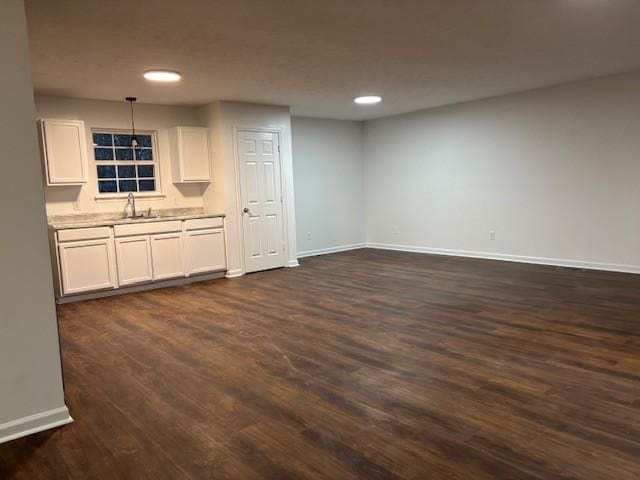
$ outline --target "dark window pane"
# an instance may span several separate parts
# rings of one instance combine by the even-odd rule
[[[151,139],[151,135],[138,135],[138,142],[140,147],[152,147]]]
[[[101,146],[111,146],[112,144],[112,136],[111,134],[101,133],[94,133],[93,136],[93,141],[94,145]]]
[[[145,160],[149,161],[153,160],[153,156],[152,149],[148,149],[144,148],[146,149],[136,149],[136,159],[139,160]]]
[[[98,166],[97,167],[97,172],[98,178],[115,178],[116,176],[116,171],[115,166],[109,166],[111,165],[104,166],[100,165]]]
[[[154,177],[154,166],[152,165],[138,165],[137,168],[138,173],[138,177]]]
[[[137,184],[136,180],[120,180],[119,183],[119,188],[120,192],[133,192],[137,191]]]
[[[113,150],[110,148],[95,148],[94,151],[95,156],[95,160],[113,160]]]
[[[102,193],[109,193],[116,192],[117,190],[116,185],[116,181],[100,181],[98,182],[99,186],[99,192]]]
[[[139,190],[142,191],[155,191],[155,180],[140,180],[139,183]]]
[[[121,178],[135,178],[136,176],[135,171],[135,167],[133,166],[118,166],[118,177]]]
[[[132,136],[128,134],[114,134],[114,144],[117,146],[131,146],[132,140]]]
[[[133,150],[131,149],[116,149],[116,159],[119,160],[133,160]]]

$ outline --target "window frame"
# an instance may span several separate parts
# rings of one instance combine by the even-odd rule
[[[92,127],[90,130],[90,153],[93,165],[91,169],[94,180],[94,186],[96,190],[95,200],[101,200],[118,199],[127,198],[129,193],[133,193],[136,197],[165,197],[162,188],[160,162],[160,156],[158,144],[158,132],[154,130],[136,130],[137,134],[151,136],[151,147],[153,154],[153,160],[115,160],[96,160],[95,155],[93,137],[94,133],[119,134],[131,134],[131,129],[107,128]],[[99,189],[99,180],[97,170],[97,166],[115,166],[117,171],[117,166],[135,166],[138,165],[153,165],[154,169],[155,191],[113,192],[101,193]],[[140,178],[136,176],[136,181]],[[114,180],[118,180],[117,176]]]

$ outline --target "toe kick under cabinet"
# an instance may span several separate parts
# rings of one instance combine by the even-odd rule
[[[73,228],[52,230],[51,243],[55,256],[54,266],[56,287],[56,296],[60,299],[81,295],[85,298],[93,293],[100,293],[137,286],[156,286],[160,282],[181,279],[197,280],[202,274],[226,271],[226,253],[223,217],[206,217],[196,219],[130,223],[87,228]]]

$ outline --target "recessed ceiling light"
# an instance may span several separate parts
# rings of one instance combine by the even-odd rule
[[[162,82],[175,82],[181,80],[181,74],[175,71],[165,70],[151,70],[144,73],[144,78],[151,81]]]
[[[355,98],[354,101],[357,104],[365,105],[376,104],[380,102],[381,102],[382,98],[379,96],[371,95],[369,96],[360,96]]]

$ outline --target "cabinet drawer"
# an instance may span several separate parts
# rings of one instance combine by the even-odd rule
[[[182,230],[182,223],[179,219],[175,221],[157,222],[120,225],[114,225],[114,233],[116,237],[162,233],[178,232]]]
[[[192,230],[214,228],[218,228],[223,227],[223,217],[214,217],[212,218],[203,218],[187,220],[185,222],[185,227],[187,231]]]
[[[88,240],[107,238],[110,238],[110,227],[97,227],[93,228],[85,228],[57,230],[58,241],[61,242],[71,241]]]

